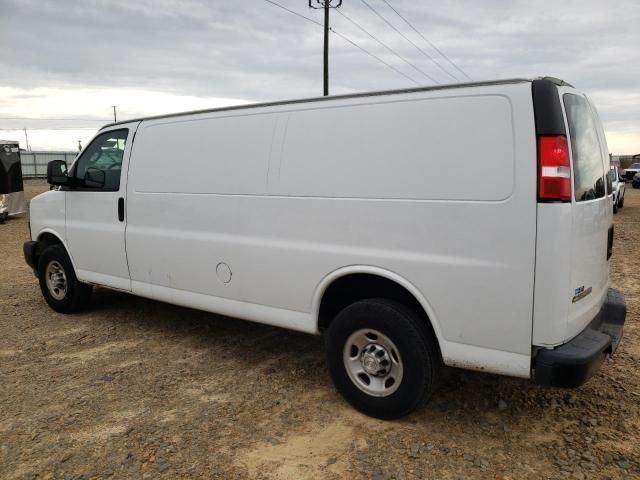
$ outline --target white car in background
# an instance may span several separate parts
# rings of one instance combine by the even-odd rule
[[[640,173],[640,163],[636,162],[637,163],[633,163],[626,169],[622,170],[621,174],[625,182],[626,181],[632,181],[635,174]]]
[[[611,191],[613,196],[613,212],[616,213],[618,209],[623,208],[624,204],[625,184],[619,173],[618,167],[612,165],[611,168],[610,173],[612,180],[612,187]]]

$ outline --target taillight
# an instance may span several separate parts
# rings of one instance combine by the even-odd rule
[[[549,201],[570,202],[572,193],[571,182],[569,153],[567,141],[566,137],[561,135],[555,136],[538,136],[538,201]]]

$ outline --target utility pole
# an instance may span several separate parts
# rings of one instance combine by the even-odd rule
[[[26,149],[27,151],[31,151],[31,149],[29,145],[29,141],[27,132],[27,128],[25,126],[24,131],[26,143]]]
[[[113,105],[112,107],[113,109],[114,123],[117,123],[116,109],[117,105]]]
[[[309,7],[315,9],[324,9],[324,42],[323,65],[323,96],[329,96],[329,32],[330,28],[329,23],[329,10],[332,8],[339,8],[342,4],[342,0],[309,0]]]

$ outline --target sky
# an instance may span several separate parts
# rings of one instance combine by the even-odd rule
[[[135,0],[0,0],[0,138],[19,140],[24,149],[26,127],[31,149],[76,150],[80,139],[84,146],[101,126],[113,119],[113,104],[119,119],[244,103],[321,96],[322,90],[322,11],[309,8],[308,0],[272,0],[314,21],[306,20],[265,0]],[[640,0],[525,1],[343,0],[341,9],[331,11],[330,62],[330,94],[337,94],[469,81],[464,74],[475,80],[549,76],[561,77],[589,95],[598,109],[606,131],[609,151],[615,154],[640,154]]]

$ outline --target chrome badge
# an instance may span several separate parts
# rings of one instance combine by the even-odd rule
[[[575,289],[573,299],[572,298],[572,303],[576,303],[577,302],[588,295],[592,293],[592,287],[584,288],[586,287],[582,286],[580,287]]]

